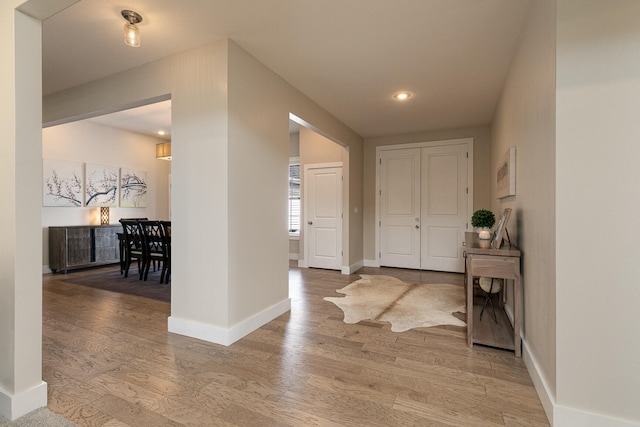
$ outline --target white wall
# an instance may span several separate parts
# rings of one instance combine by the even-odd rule
[[[0,105],[0,126],[3,130],[3,137],[0,141],[0,183],[0,196],[3,204],[0,211],[0,320],[0,415],[12,420],[47,404],[47,386],[42,380],[42,283],[39,268],[42,249],[41,236],[41,169],[41,134],[40,125],[42,116],[41,79],[41,20],[75,2],[74,0],[32,0],[29,4],[29,16],[14,9],[23,4],[22,0],[0,1]]]
[[[557,0],[557,128],[556,140],[557,302],[557,406],[555,416],[558,426],[640,426],[640,288],[639,284],[640,244],[636,227],[640,212],[640,143],[640,54],[640,3],[636,0]]]
[[[491,194],[496,195],[496,181],[495,176],[500,160],[509,147],[516,146],[516,195],[502,199],[492,198],[492,209],[498,217],[506,207],[513,209],[508,227],[510,238],[522,251],[522,270],[524,321],[523,333],[524,357],[536,384],[547,414],[551,417],[556,385],[556,338],[555,211],[555,0],[544,0],[533,3],[505,84],[493,125]],[[509,308],[514,306],[509,295]]]
[[[110,224],[117,224],[121,217],[145,217],[155,219],[169,219],[169,197],[168,179],[172,162],[155,159],[155,145],[166,140],[107,127],[85,121],[78,121],[46,128],[42,132],[42,158],[47,159],[56,159],[141,170],[147,172],[147,208],[110,208]],[[43,245],[43,272],[50,272],[48,265],[48,226],[99,224],[99,208],[77,207],[42,207]]]

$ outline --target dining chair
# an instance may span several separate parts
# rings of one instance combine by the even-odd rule
[[[122,233],[116,233],[119,241],[119,248],[120,270],[120,274],[123,274],[125,270],[125,256],[127,249],[127,240],[125,236],[124,232]],[[142,220],[146,220],[149,218],[120,218],[120,220],[133,221]]]
[[[123,240],[120,248],[124,250],[123,264],[120,269],[124,271],[124,278],[128,277],[130,266],[133,259],[136,259],[138,266],[139,277],[141,280],[143,271],[142,267],[143,255],[143,241],[138,224],[138,220],[134,219],[120,219],[119,221],[123,227]]]
[[[171,221],[159,221],[163,229],[164,239],[164,243],[166,254],[166,259],[163,265],[163,273],[165,281],[168,284],[170,280],[171,270]]]
[[[168,266],[168,261],[167,246],[165,243],[164,229],[160,222],[156,220],[137,221],[143,240],[143,273],[142,278],[145,282],[148,278],[148,273],[153,262],[155,271],[155,262],[160,262],[162,269],[160,280],[161,284],[165,282],[165,276]]]

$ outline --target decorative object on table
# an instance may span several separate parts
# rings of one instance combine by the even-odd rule
[[[82,207],[82,196],[83,184],[82,177],[83,163],[79,162],[53,159],[43,159],[43,206],[57,206],[78,207]]]
[[[510,147],[503,156],[496,171],[497,194],[497,198],[502,198],[516,195],[516,147]]]
[[[492,242],[492,246],[498,250],[502,246],[503,238],[505,233],[510,247],[511,245],[510,239],[506,228],[511,214],[512,209],[506,207],[499,221],[494,238]]]
[[[473,227],[477,229],[479,239],[488,240],[492,238],[491,229],[495,223],[495,216],[492,211],[487,210],[483,209],[479,209],[474,212],[471,219],[471,223]]]
[[[100,207],[100,224],[103,225],[108,225],[110,221],[110,212],[109,207]]]
[[[346,297],[325,297],[324,300],[334,303],[344,312],[344,322],[350,324],[358,323],[363,320],[371,320],[391,323],[391,331],[400,332],[415,328],[443,325],[466,326],[466,322],[455,316],[454,313],[465,313],[465,297],[463,287],[450,284],[410,284],[393,277],[382,275],[360,275],[361,279],[336,291]]]

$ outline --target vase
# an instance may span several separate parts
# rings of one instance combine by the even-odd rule
[[[486,240],[492,239],[491,238],[491,230],[492,229],[484,227],[486,228],[479,228],[478,231],[478,235],[479,239]]]

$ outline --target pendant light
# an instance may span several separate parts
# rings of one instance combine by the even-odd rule
[[[124,26],[124,43],[132,47],[140,47],[140,37],[139,28],[135,24],[141,23],[142,19],[141,15],[133,11],[129,10],[122,10],[121,13],[123,17],[127,22]]]

